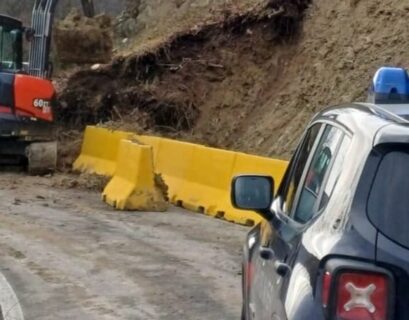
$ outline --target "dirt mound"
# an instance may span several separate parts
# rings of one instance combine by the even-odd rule
[[[111,22],[111,18],[104,14],[99,15],[93,18],[84,17],[78,10],[73,10],[65,19],[58,22],[54,29],[54,42],[56,54],[60,63],[65,64],[104,63],[110,61],[112,57],[113,43]]]
[[[84,173],[78,174],[70,174],[66,173],[62,175],[57,175],[53,176],[52,181],[53,181],[52,186],[58,188],[64,188],[68,189],[77,188],[84,190],[94,191],[98,192],[102,192],[110,179],[109,177],[102,176],[94,174],[88,174]]]

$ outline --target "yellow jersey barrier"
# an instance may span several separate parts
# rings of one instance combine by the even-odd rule
[[[139,135],[137,136],[136,137],[137,141],[143,144],[152,146],[153,148],[154,163],[156,167],[157,156],[158,158],[158,153],[160,149],[159,146],[162,143],[160,142],[164,139],[158,137],[152,136]]]
[[[87,127],[82,150],[86,154],[81,154],[74,167],[82,171],[90,170],[97,173],[104,172],[114,176],[104,191],[103,196],[105,201],[120,210],[144,210],[144,204],[161,203],[159,194],[154,182],[154,174],[160,174],[168,188],[168,197],[170,202],[179,206],[219,218],[245,225],[252,225],[262,220],[255,212],[238,210],[232,207],[230,199],[230,185],[233,177],[240,174],[261,174],[273,176],[277,188],[287,167],[286,161],[267,158],[208,147],[201,145],[152,136],[138,136],[123,132],[113,132],[106,129]],[[122,139],[128,139],[145,144],[145,146]]]
[[[127,139],[133,136],[131,133],[122,131],[114,131],[103,128],[91,126],[88,126],[85,131],[83,142],[80,155],[74,163],[73,165],[73,169],[78,171],[98,174],[99,175],[112,176],[116,169],[119,146],[122,139]]]
[[[174,140],[161,138],[158,146],[157,157],[155,163],[155,171],[162,176],[169,189],[168,192],[169,201],[175,204],[181,205],[182,198],[181,194],[185,185],[187,174],[193,162],[193,154],[197,145],[191,143],[181,142]]]
[[[186,172],[183,186],[178,199],[182,206],[190,210],[202,212],[216,217],[220,200],[229,193],[232,174],[232,170],[236,157],[236,153],[229,151],[215,149],[202,146],[194,146],[193,151],[192,160]]]
[[[153,151],[151,146],[142,145],[126,140],[122,140],[120,144],[117,161],[117,166],[113,177],[104,190],[102,195],[105,202],[117,209],[122,210],[157,211],[166,211],[167,207],[167,203],[164,198],[163,192],[156,186],[153,165]]]

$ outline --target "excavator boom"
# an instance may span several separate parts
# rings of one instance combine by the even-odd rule
[[[50,58],[51,42],[53,23],[55,14],[55,10],[59,0],[35,0],[35,2],[32,13],[32,22],[31,29],[34,33],[31,42],[29,58],[29,66],[28,71],[30,75],[43,78],[51,78],[52,71],[52,67],[50,63]],[[81,0],[82,8],[85,16],[92,17],[95,15],[95,8],[93,0]]]
[[[50,54],[52,28],[55,10],[58,0],[36,0],[33,8],[32,17],[32,23],[31,27],[34,33],[31,42],[29,58],[29,66],[28,71],[30,75],[42,78],[47,78],[51,76],[51,71],[49,58]]]

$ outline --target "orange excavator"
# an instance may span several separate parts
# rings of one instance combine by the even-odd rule
[[[52,66],[50,62],[51,35],[55,10],[58,0],[35,0],[32,16],[32,27],[24,27],[21,21],[4,15],[0,15],[0,165],[25,165],[31,174],[40,174],[55,171],[57,162],[57,144],[54,131],[54,123],[53,110],[56,99],[56,92],[51,81]],[[93,14],[93,5],[92,0],[81,0],[84,10],[87,15]],[[23,48],[25,41],[30,44],[28,63],[23,63]]]

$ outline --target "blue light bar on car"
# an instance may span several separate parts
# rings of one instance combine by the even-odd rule
[[[369,92],[368,101],[377,104],[405,104],[409,103],[409,78],[408,74],[406,70],[402,68],[382,67],[376,72]]]

